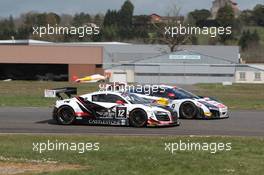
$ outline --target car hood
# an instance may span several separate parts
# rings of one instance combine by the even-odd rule
[[[197,99],[197,101],[208,107],[224,108],[228,107],[226,106],[225,105],[221,103],[216,101],[209,98],[200,98],[202,99]]]

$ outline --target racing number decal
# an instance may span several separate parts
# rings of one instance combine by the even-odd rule
[[[116,118],[120,119],[120,118],[124,119],[122,118],[126,118],[127,110],[127,108],[125,107],[116,107]]]

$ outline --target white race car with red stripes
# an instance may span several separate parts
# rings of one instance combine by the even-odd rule
[[[135,94],[125,92],[121,93],[117,92],[111,92],[105,91],[103,92],[96,92],[74,97],[74,98],[63,99],[57,100],[54,108],[53,117],[59,124],[67,125],[72,124],[78,120],[84,120],[88,122],[88,124],[98,125],[118,125],[139,127],[150,126],[162,126],[179,125],[178,115],[177,112],[168,107],[160,106],[152,104]],[[64,91],[61,89],[55,92],[60,98],[60,92],[66,93],[67,89]]]

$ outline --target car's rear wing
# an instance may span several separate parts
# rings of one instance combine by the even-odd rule
[[[68,95],[66,96],[69,98],[73,97],[71,96],[73,95],[77,95],[77,88],[75,87],[66,87],[62,88],[48,89],[45,89],[44,93],[44,97],[50,98],[54,98],[57,97],[62,100],[63,100],[62,94]]]

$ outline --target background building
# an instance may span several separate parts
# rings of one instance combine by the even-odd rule
[[[113,42],[109,43],[57,43],[41,42],[29,40],[30,41],[2,41],[0,47],[0,79],[29,80],[67,80],[72,81],[73,76],[83,77],[94,74],[105,74],[110,75],[110,82],[122,82],[150,84],[184,84],[207,83],[237,82],[240,83],[264,83],[264,67],[261,65],[249,65],[240,63],[241,60],[238,46],[217,46],[195,45],[186,45],[178,47],[176,52],[170,53],[169,48],[165,45],[149,45],[139,44],[117,43]]]
[[[103,48],[98,46],[88,47],[90,46],[73,45],[57,44],[53,43],[30,40],[21,40],[19,41],[2,41],[0,45],[0,79],[28,80],[70,80],[74,75],[79,76],[84,76],[97,73],[103,73],[102,64],[102,60]]]
[[[235,65],[239,63],[239,48],[236,46],[201,46],[187,45],[179,47],[177,52],[169,53],[167,46],[161,45],[124,45],[120,46],[112,45],[104,47],[104,69],[113,73],[112,74],[111,81],[121,80],[127,82],[158,84],[162,83],[175,84],[175,83],[182,84],[207,83],[213,83],[226,81],[235,82],[235,75],[236,67]]]
[[[237,68],[236,74],[236,78],[235,82],[238,83],[264,83],[264,65],[258,64],[251,64],[247,65],[242,65]]]

